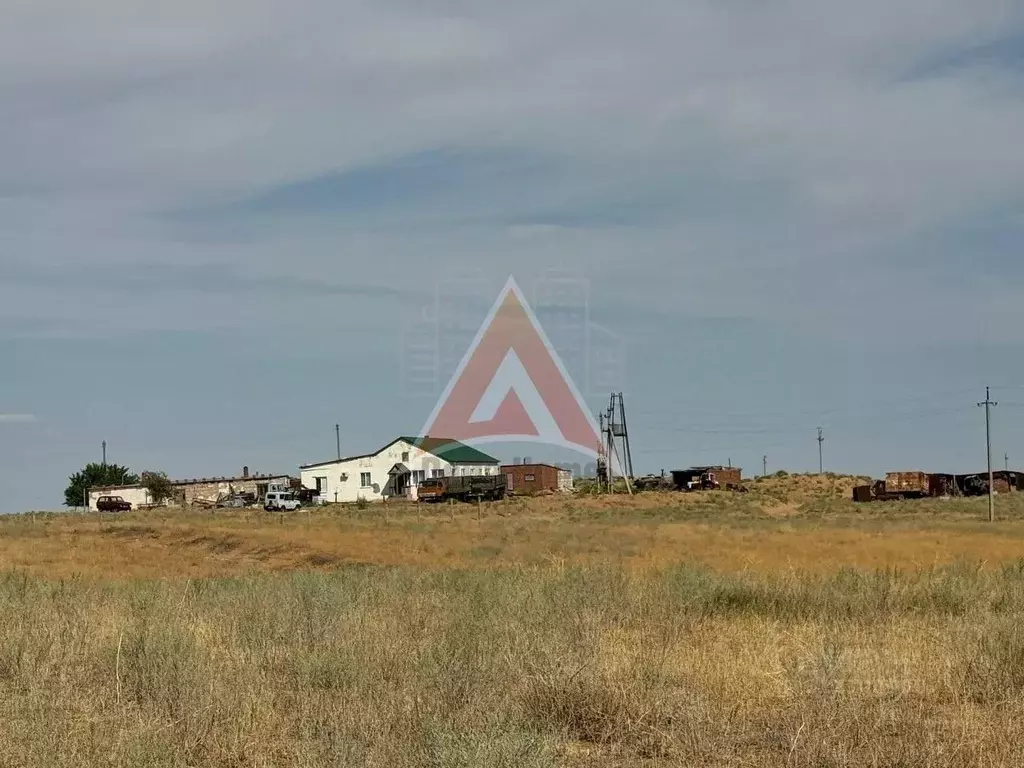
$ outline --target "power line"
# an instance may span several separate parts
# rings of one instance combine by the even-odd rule
[[[706,427],[697,425],[682,427],[662,427],[657,430],[658,433],[674,433],[741,436],[748,435],[800,435],[805,433],[804,428],[794,427],[779,429],[757,428],[750,429],[729,427],[725,426],[716,428]],[[961,412],[965,413],[969,410],[965,406],[936,408],[908,412],[902,416],[888,417],[882,417],[881,421],[886,425],[955,412]],[[844,422],[826,422],[824,426],[835,428],[844,426]],[[865,419],[861,418],[856,421],[856,425],[861,425],[865,423]]]
[[[825,408],[790,410],[761,410],[741,412],[716,411],[720,416],[728,418],[744,418],[765,417],[788,418],[811,415],[823,416],[841,413],[866,412],[877,413],[883,409],[894,406],[925,403],[930,400],[941,397],[950,399],[971,393],[973,389],[962,388],[954,390],[942,390],[917,394],[912,396],[877,402],[870,402]],[[650,410],[630,408],[634,414],[659,417],[663,415],[663,411],[655,409]],[[1024,385],[1018,388],[1024,390]]]

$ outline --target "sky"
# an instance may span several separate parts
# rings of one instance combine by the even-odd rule
[[[440,281],[470,279],[484,292],[446,300],[472,321],[489,289],[496,296],[510,275],[525,287],[558,269],[587,287],[589,316],[622,351],[613,384],[624,392],[636,472],[729,461],[747,470],[817,470],[819,425],[826,469],[879,475],[889,469],[978,471],[985,462],[984,387],[993,387],[993,453],[1024,467],[1024,151],[1024,5],[1007,1],[654,0],[641,4],[596,0],[396,2],[336,0],[148,3],[8,0],[0,39],[0,512],[59,508],[68,477],[107,448],[109,461],[184,477],[289,471],[334,456],[336,423],[345,454],[363,454],[422,427],[437,395],[406,392],[404,338],[424,327]],[[608,404],[599,383],[581,387],[594,413]],[[542,446],[520,446],[499,457],[550,458]]]

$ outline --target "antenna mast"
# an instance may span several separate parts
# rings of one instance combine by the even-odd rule
[[[608,447],[608,454],[609,470],[611,461],[617,458],[619,462],[619,469],[625,480],[628,490],[632,494],[632,480],[634,476],[623,394],[621,393],[612,393],[609,406],[605,416],[605,436]]]

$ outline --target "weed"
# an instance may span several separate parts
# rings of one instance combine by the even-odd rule
[[[20,574],[0,575],[0,695],[8,725],[0,734],[0,765],[264,765],[523,766],[648,764],[855,765],[1018,764],[1024,759],[1024,644],[1017,629],[1024,614],[1020,564],[986,570],[969,563],[942,568],[732,575],[685,564],[650,574],[594,565],[496,570],[345,567],[330,573],[294,573],[219,580],[96,582],[80,579],[52,583]]]

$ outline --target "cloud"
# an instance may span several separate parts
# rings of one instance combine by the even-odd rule
[[[4,414],[0,413],[0,424],[11,424],[32,423],[36,422],[37,419],[35,415],[27,414]]]
[[[614,4],[564,2],[512,10],[493,3],[428,12],[403,3],[311,3],[304,14],[291,14],[281,2],[246,3],[243,14],[190,1],[124,22],[116,3],[91,15],[55,14],[47,3],[15,10],[4,40],[5,175],[17,186],[88,200],[107,211],[218,209],[249,218],[238,229],[273,236],[281,226],[317,231],[405,224],[546,224],[598,227],[617,218],[652,227],[675,221],[724,227],[738,218],[755,241],[766,226],[792,227],[812,219],[845,240],[871,228],[883,238],[904,227],[925,227],[1007,196],[1021,176],[1020,166],[1007,160],[1021,116],[1020,102],[956,78],[935,82],[894,82],[893,74],[1002,30],[1005,50],[1013,50],[1013,22],[995,1],[972,4],[916,0],[901,5],[788,2],[767,4],[656,3],[641,15]],[[26,40],[49,41],[57,54],[42,63]],[[822,258],[818,242],[804,237],[806,257]]]
[[[0,277],[5,283],[49,287],[60,286],[88,289],[94,292],[159,293],[176,293],[223,294],[236,296],[250,293],[315,297],[361,297],[381,299],[402,297],[403,291],[391,286],[314,280],[291,274],[277,275],[261,274],[222,264],[205,264],[187,265],[139,263],[115,266],[76,267],[53,269],[25,266],[0,266]]]
[[[537,153],[492,150],[486,151],[437,149],[422,151],[350,170],[320,175],[311,179],[279,185],[228,207],[232,210],[249,215],[357,212],[384,206],[391,208],[429,205],[441,198],[449,203],[471,201],[493,190],[495,179],[507,182],[509,176],[514,176],[517,183],[539,183],[550,180],[554,175],[550,167],[554,161]]]
[[[186,228],[240,229],[248,226],[269,227],[271,231],[297,231],[328,217],[332,228],[387,229],[398,225],[447,226],[509,219],[513,211],[541,204],[537,199],[554,194],[567,171],[564,159],[524,150],[467,147],[462,149],[431,149],[384,159],[356,167],[271,186],[239,200],[173,212],[170,221]],[[523,187],[538,191],[531,201],[517,197]]]
[[[1024,315],[1024,278],[1019,270],[1024,181],[1022,71],[1023,9],[1004,0],[907,0],[903,2],[650,0],[641,7],[602,0],[413,3],[408,0],[310,0],[297,7],[282,0],[188,1],[145,7],[118,0],[80,7],[55,0],[13,0],[0,27],[0,225],[0,342],[45,368],[52,338],[113,339],[150,333],[185,332],[187,339],[248,339],[258,351],[269,337],[299,359],[345,360],[330,384],[361,413],[395,413],[349,388],[360,376],[377,377],[399,334],[442,276],[483,273],[501,285],[511,271],[525,284],[551,267],[577,269],[592,279],[594,309],[656,351],[630,377],[654,399],[659,381],[735,379],[735,397],[770,398],[768,390],[744,395],[744,357],[727,351],[746,330],[713,319],[741,318],[773,343],[760,368],[777,368],[780,381],[824,348],[836,350],[819,383],[823,392],[840,392],[836,361],[873,359],[863,349],[1016,342]],[[907,386],[928,386],[930,352],[906,367]],[[694,372],[684,350],[695,333],[708,350]],[[153,378],[153,396],[170,401],[185,395]],[[242,393],[252,413],[280,405]],[[394,393],[376,385],[381,403]]]
[[[914,66],[907,75],[908,79],[921,79],[947,77],[973,71],[984,71],[1014,75],[1024,74],[1024,30],[1017,29],[991,38],[982,42],[948,46],[941,50],[926,56]]]

